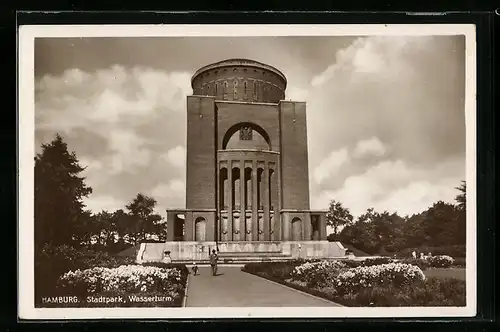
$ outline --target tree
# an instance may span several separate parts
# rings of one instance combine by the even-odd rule
[[[79,175],[85,168],[81,166],[74,152],[68,152],[67,145],[58,133],[51,143],[42,145],[42,152],[35,156],[35,189],[34,197],[35,209],[34,213],[35,221],[35,245],[38,250],[46,244],[60,245],[64,244],[73,245],[75,231],[79,222],[86,217],[83,210],[85,206],[82,199],[92,193],[92,188],[85,184],[85,178]]]
[[[455,200],[457,201],[457,208],[462,211],[465,211],[466,207],[466,181],[462,181],[460,186],[455,188],[456,189],[460,191],[460,193],[456,196]]]
[[[129,218],[127,218],[127,236],[130,242],[135,245],[146,239],[148,237],[154,235],[158,236],[161,232],[162,223],[163,218],[158,214],[154,214],[154,209],[157,203],[155,199],[139,193],[126,207],[129,211]]]
[[[330,241],[337,240],[351,245],[370,254],[391,253],[414,248],[441,248],[441,250],[460,250],[449,248],[464,246],[466,241],[466,184],[464,180],[457,189],[461,192],[456,196],[457,205],[438,201],[424,211],[413,215],[402,218],[396,213],[390,213],[386,211],[382,213],[375,212],[373,208],[369,209],[354,222],[344,227],[338,236],[332,236],[328,238]],[[332,203],[334,211],[337,203]]]
[[[375,253],[378,247],[378,240],[375,235],[373,223],[365,221],[364,217],[365,215],[358,218],[354,223],[343,228],[339,235],[339,239],[341,242],[348,243],[361,250],[367,253],[371,254]],[[372,214],[372,211],[367,212]]]
[[[426,235],[424,245],[433,246],[439,246],[455,244],[455,236],[456,226],[455,222],[457,214],[456,213],[456,207],[453,205],[442,201],[438,201],[431,206],[428,210],[424,212],[424,217],[422,225],[425,235]]]
[[[85,210],[79,217],[74,229],[73,234],[73,242],[78,245],[85,246],[90,249],[92,245],[92,240],[95,235],[96,231],[96,216],[89,210]]]
[[[99,244],[102,247],[106,247],[111,245],[115,243],[115,239],[118,235],[117,228],[115,221],[114,214],[107,211],[103,210],[95,216],[95,242]]]
[[[348,209],[343,207],[341,203],[337,201],[331,200],[329,205],[329,209],[326,215],[327,221],[327,225],[333,228],[333,233],[336,237],[338,234],[339,228],[351,224],[353,220],[353,217]]]

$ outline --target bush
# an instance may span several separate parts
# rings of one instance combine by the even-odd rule
[[[413,251],[419,253],[423,253],[427,255],[429,252],[433,255],[447,255],[453,257],[466,257],[466,245],[449,245],[447,246],[424,246],[402,249],[397,254],[398,257],[411,257]]]
[[[453,265],[454,267],[465,268],[466,266],[466,258],[455,258],[454,261]]]
[[[148,266],[166,269],[176,269],[180,272],[182,281],[184,282],[187,278],[189,274],[189,270],[186,266],[185,264],[175,263],[171,263],[169,264],[161,262],[147,262],[140,265],[144,266]]]
[[[311,262],[298,260],[293,262],[273,263],[249,263],[242,270],[253,273],[296,289],[348,306],[452,306],[465,306],[465,281],[452,278],[426,278],[422,271],[418,266],[407,264],[395,263],[367,266],[359,266],[363,261],[333,261]],[[420,264],[427,261],[414,260]],[[354,268],[349,268],[349,265],[358,265]]]
[[[389,264],[377,265],[366,267],[360,267],[349,269],[339,273],[337,277],[331,280],[331,283],[335,288],[339,294],[357,293],[362,289],[366,287],[373,287],[377,285],[384,285],[385,287],[390,285],[397,286],[411,285],[416,282],[421,282],[425,280],[425,275],[419,267],[413,265],[396,263],[391,263]]]
[[[54,295],[57,291],[57,285],[59,277],[66,272],[80,269],[83,270],[95,267],[103,267],[114,268],[123,265],[127,265],[135,263],[133,258],[112,256],[105,252],[98,252],[80,248],[77,248],[67,245],[54,246],[47,244],[35,253],[35,294],[36,302],[39,303],[41,297]]]
[[[295,267],[301,265],[305,260],[292,260],[294,261],[282,262],[272,262],[252,263],[246,264],[241,270],[251,273],[257,274],[268,278],[275,279],[285,280],[290,278],[293,271]]]
[[[346,266],[346,267],[350,268],[354,268],[358,267],[363,266],[363,261],[359,260],[360,261],[354,260],[344,260],[342,261]]]
[[[430,266],[436,268],[446,268],[452,266],[455,260],[451,257],[446,255],[441,255],[439,256],[432,256],[427,258],[426,260],[428,261]]]
[[[95,267],[90,269],[65,272],[58,280],[58,288],[68,295],[83,296],[90,294],[110,293],[115,294],[151,292],[159,292],[166,293],[173,298],[179,297],[179,286],[181,286],[181,274],[179,270],[174,268],[170,269],[160,268],[151,266],[147,267],[138,265],[123,265],[117,268],[111,268]]]
[[[42,247],[42,249],[35,252],[35,298],[38,299],[42,296],[49,294],[53,291],[60,275],[67,271],[77,268],[77,259],[81,257],[82,253],[69,245],[54,246],[47,244]]]
[[[428,269],[430,266],[430,262],[424,259],[415,259],[411,258],[409,259],[398,260],[399,263],[412,265],[417,266],[421,269],[424,270]]]
[[[388,264],[393,262],[394,261],[392,258],[386,257],[378,257],[374,258],[368,258],[362,261],[361,265],[364,266],[371,266],[375,265]]]
[[[135,264],[135,259],[131,257],[127,257],[113,256],[106,252],[100,252],[88,251],[81,254],[78,258],[76,264],[79,269],[89,269],[95,267],[99,267],[114,268],[118,267],[122,265],[128,265]]]
[[[291,274],[291,278],[296,281],[303,282],[309,287],[322,286],[328,283],[328,281],[337,276],[341,269],[347,268],[343,262],[339,261],[320,261],[318,262],[307,262],[303,264],[297,266],[296,265]]]
[[[346,304],[353,306],[388,306],[392,307],[403,306],[466,306],[465,282],[455,279],[448,279],[430,278],[423,282],[399,287],[392,285],[377,285],[373,287],[360,289],[357,294],[350,294],[343,298]]]

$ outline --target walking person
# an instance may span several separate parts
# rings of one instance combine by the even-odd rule
[[[214,250],[213,248],[212,253],[210,256],[210,263],[212,271],[213,276],[216,276],[217,274],[217,266],[218,256],[215,249]]]

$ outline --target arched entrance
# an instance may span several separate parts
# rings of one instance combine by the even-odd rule
[[[198,217],[195,221],[195,241],[206,241],[206,222],[205,218],[201,217]]]
[[[234,125],[227,130],[223,138],[222,145],[223,150],[230,149],[247,149],[268,150],[272,150],[271,141],[268,133],[261,127],[256,124],[248,122],[242,122]]]
[[[302,240],[302,222],[300,218],[297,217],[292,220],[292,241],[298,241]]]

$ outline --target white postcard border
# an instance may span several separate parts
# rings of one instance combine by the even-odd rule
[[[20,319],[75,319],[179,319],[236,318],[341,318],[410,317],[471,317],[476,315],[476,133],[476,34],[474,25],[457,24],[379,25],[368,25],[60,25],[20,26],[18,35],[19,55],[19,101],[19,149],[18,164],[19,176],[18,269],[18,311]],[[466,128],[467,235],[466,244],[466,307],[402,307],[398,308],[306,307],[289,307],[189,308],[34,308],[34,209],[33,205],[34,183],[35,128],[34,123],[34,38],[53,37],[65,38],[74,37],[131,37],[216,36],[225,37],[266,36],[373,36],[376,35],[410,35],[414,36],[437,35],[466,35],[466,85],[465,106]]]

